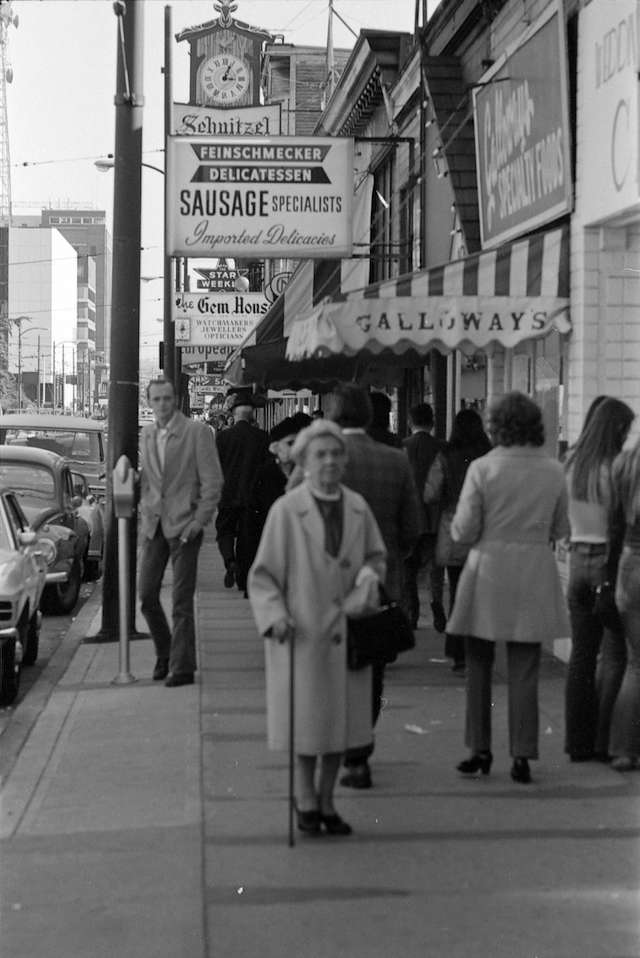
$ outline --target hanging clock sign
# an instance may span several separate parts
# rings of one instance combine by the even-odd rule
[[[190,45],[190,103],[224,109],[232,109],[241,106],[256,106],[260,104],[260,81],[262,48],[264,43],[273,40],[272,34],[234,19],[232,15],[238,5],[225,0],[221,0],[213,5],[220,14],[218,19],[184,30],[177,35],[177,41],[187,40]]]

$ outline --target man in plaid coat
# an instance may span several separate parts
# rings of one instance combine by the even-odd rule
[[[372,406],[368,393],[360,386],[349,383],[338,386],[328,399],[325,415],[342,427],[347,443],[348,459],[342,483],[360,493],[369,505],[378,524],[388,553],[385,586],[390,598],[402,601],[403,591],[404,562],[416,544],[421,526],[421,508],[410,464],[404,452],[375,441],[365,432],[372,415]],[[347,751],[344,762],[346,771],[340,780],[343,785],[356,788],[371,788],[371,774],[368,761],[375,747],[371,745],[363,749]],[[372,695],[373,725],[377,720],[381,707],[384,677],[384,665],[373,667]]]

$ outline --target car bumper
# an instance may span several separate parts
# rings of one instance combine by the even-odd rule
[[[46,585],[58,583],[66,583],[69,578],[69,573],[64,571],[55,571],[51,572],[47,572],[45,581]]]
[[[19,634],[17,627],[8,627],[4,628],[0,628],[0,640],[8,638],[12,638],[17,639]]]

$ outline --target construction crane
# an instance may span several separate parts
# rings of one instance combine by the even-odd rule
[[[6,87],[13,79],[13,72],[9,55],[9,30],[11,26],[18,27],[19,18],[13,11],[12,0],[0,0],[0,226],[8,226],[11,222],[11,191],[10,158]]]

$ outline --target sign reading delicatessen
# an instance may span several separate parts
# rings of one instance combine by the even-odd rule
[[[570,211],[572,194],[569,137],[566,50],[563,19],[556,2],[523,36],[515,49],[507,53],[482,78],[482,82],[473,92],[482,247],[492,246],[532,230]]]
[[[353,141],[349,139],[314,137],[245,137],[170,137],[167,144],[168,196],[168,253],[173,256],[202,257],[216,255],[259,258],[306,257],[338,258],[352,254]]]

